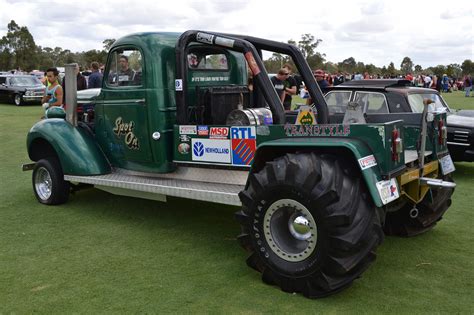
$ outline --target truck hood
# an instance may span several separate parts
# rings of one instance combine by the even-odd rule
[[[468,128],[474,128],[474,117],[464,116],[456,113],[447,116],[447,125],[450,126],[454,126]]]
[[[91,89],[81,90],[77,92],[77,100],[81,102],[87,101],[91,101],[95,99],[100,93],[101,89],[99,88],[93,88],[95,89]]]

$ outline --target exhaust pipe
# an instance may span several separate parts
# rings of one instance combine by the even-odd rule
[[[66,120],[74,126],[77,126],[77,76],[75,71],[77,64],[73,63],[74,64],[66,64],[65,67],[65,79],[64,77],[65,82],[66,96],[65,102],[66,112]]]

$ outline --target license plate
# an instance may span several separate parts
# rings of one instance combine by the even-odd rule
[[[442,174],[445,175],[446,175],[454,171],[455,171],[455,167],[450,155],[449,154],[439,159],[440,164],[441,166]]]

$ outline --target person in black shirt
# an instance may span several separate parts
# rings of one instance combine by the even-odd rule
[[[281,68],[278,72],[276,76],[271,77],[271,81],[282,103],[284,102],[285,92],[285,87],[284,82],[288,76],[289,74],[290,73],[286,70],[287,69]]]
[[[287,71],[289,74],[284,81],[284,87],[285,85],[284,92],[285,97],[283,103],[285,110],[290,110],[291,108],[292,99],[292,95],[295,95],[297,91],[296,81],[292,75],[292,71],[293,67],[290,64],[286,63],[283,67],[282,69]]]
[[[99,72],[99,66],[98,62],[92,62],[91,64],[92,72],[88,80],[88,88],[100,88],[102,84],[102,80],[103,76],[101,72]]]

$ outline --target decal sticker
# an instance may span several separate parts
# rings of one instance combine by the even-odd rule
[[[250,127],[232,127],[230,132],[232,141],[232,163],[235,165],[250,165],[253,160],[256,148],[256,130],[254,126]]]
[[[315,114],[313,110],[310,106],[301,106],[298,112],[298,114],[296,120],[296,125],[315,125],[316,121]]]
[[[244,55],[247,61],[249,68],[251,69],[254,76],[258,75],[261,72],[257,63],[251,52],[250,51],[246,53]]]
[[[358,159],[359,164],[362,170],[364,170],[366,169],[374,166],[378,164],[377,163],[375,157],[372,155],[371,155]]]
[[[321,136],[346,136],[350,135],[350,126],[348,125],[331,124],[325,125],[290,125],[288,124],[284,126],[286,136],[290,137],[294,137]]]
[[[134,135],[133,130],[135,126],[135,125],[134,121],[130,121],[129,123],[124,123],[122,117],[118,117],[115,121],[115,127],[113,128],[113,132],[119,137],[123,135],[125,136],[124,139],[125,143],[129,149],[136,150],[140,149],[138,138]]]
[[[444,175],[446,175],[456,170],[451,157],[450,154],[447,155],[439,159],[440,164],[443,176]]]
[[[188,154],[190,151],[190,145],[187,143],[180,143],[178,146],[178,152],[181,154]]]
[[[192,139],[187,135],[180,135],[179,138],[181,142],[188,142]]]
[[[232,163],[235,165],[250,165],[252,162],[255,154],[256,148],[256,139],[232,139]]]
[[[197,126],[197,135],[202,136],[207,136],[209,135],[209,131],[208,126]]]
[[[227,139],[229,134],[229,128],[225,127],[211,127],[209,136],[210,138],[214,138]]]
[[[397,199],[398,197],[399,199],[399,193],[397,183],[394,177],[392,179],[384,181],[377,182],[376,185],[378,191],[383,204],[385,205],[392,201]]]
[[[231,139],[256,139],[256,131],[254,126],[250,127],[231,127]]]
[[[221,76],[217,77],[217,76],[215,77],[193,77],[191,78],[191,82],[214,82],[225,81],[229,81],[229,77],[227,76]]]
[[[270,128],[267,126],[257,126],[257,135],[264,136],[269,136],[270,134]]]
[[[203,43],[210,44],[212,45],[213,41],[214,35],[209,34],[200,32],[198,32],[196,36],[196,40]]]
[[[236,42],[233,40],[221,37],[216,37],[215,40],[215,44],[220,45],[226,47],[232,48],[234,46],[234,42]]]
[[[192,161],[210,162],[231,163],[231,155],[230,140],[210,139],[206,139],[192,138]]]
[[[180,134],[189,135],[196,135],[197,133],[197,129],[195,125],[180,125],[179,128],[179,132]]]
[[[183,86],[182,79],[176,79],[175,82],[175,91],[183,91]]]

